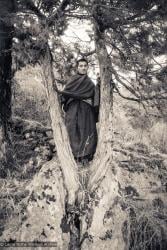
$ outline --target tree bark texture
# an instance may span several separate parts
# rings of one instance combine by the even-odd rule
[[[101,95],[100,104],[100,117],[98,137],[98,145],[92,166],[90,166],[90,175],[88,185],[88,191],[91,197],[89,202],[91,205],[91,209],[89,212],[89,221],[92,223],[87,223],[87,228],[81,230],[89,236],[83,243],[82,249],[116,249],[122,250],[125,246],[122,233],[122,225],[126,218],[126,212],[123,211],[119,203],[119,187],[117,177],[115,174],[112,150],[113,150],[113,88],[114,88],[112,80],[111,67],[111,63],[105,43],[104,34],[98,30],[98,26],[94,25],[94,29],[96,52],[100,68],[100,79],[101,77],[100,86]],[[105,224],[105,217],[108,210],[112,211],[111,219]],[[106,240],[106,232],[108,235],[108,240],[110,237],[110,241]],[[84,225],[85,217],[82,221],[82,225]],[[90,238],[92,238],[92,244],[90,239]]]
[[[50,52],[48,47],[47,49],[43,60],[41,63],[43,71],[42,73],[43,73],[44,84],[46,88],[47,96],[48,100],[51,123],[53,131],[53,135],[57,150],[58,157],[60,161],[62,170],[64,175],[65,185],[67,189],[68,195],[68,203],[72,205],[75,201],[75,196],[77,191],[79,187],[79,182],[77,172],[77,165],[74,159],[69,142],[67,131],[64,123],[57,93],[54,89],[54,78],[52,70],[51,57]]]
[[[0,160],[1,164],[5,161],[6,161],[5,157],[6,151],[6,145],[8,138],[8,131],[7,133],[8,122],[11,116],[11,87],[12,57],[11,55],[12,43],[13,28],[11,22],[11,16],[14,11],[14,2],[13,0],[9,0],[7,1],[3,0],[0,3],[0,56]]]
[[[100,69],[100,75],[101,81],[100,90],[101,94],[100,105],[100,117],[98,137],[98,144],[94,161],[93,166],[91,169],[91,175],[89,184],[89,188],[92,190],[96,188],[101,180],[102,180],[106,173],[108,168],[112,166],[112,156],[113,134],[113,129],[112,125],[113,119],[113,90],[111,70],[111,62],[109,57],[107,51],[104,38],[104,34],[99,31],[97,26],[95,24],[94,28],[95,40],[96,51],[99,63]]]

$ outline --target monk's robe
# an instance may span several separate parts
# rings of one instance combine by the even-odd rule
[[[65,122],[67,129],[72,150],[73,154],[76,159],[82,159],[87,158],[91,160],[95,152],[97,143],[97,136],[96,123],[98,120],[99,95],[94,83],[92,81],[87,75],[82,75],[78,74],[73,76],[71,80],[67,83],[63,91],[61,91],[62,97],[62,102],[63,108],[65,112]]]

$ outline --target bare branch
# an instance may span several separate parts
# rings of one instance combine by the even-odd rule
[[[96,50],[93,50],[88,52],[82,53],[81,51],[81,55],[86,57],[92,55],[96,53]]]
[[[123,95],[115,85],[116,93],[120,94],[118,95],[127,100],[138,102],[141,102],[141,100],[139,99],[126,96]]]
[[[112,72],[114,75],[117,81],[121,83],[129,92],[139,99],[140,99],[140,96],[136,93],[134,89],[129,86],[122,81],[119,76],[115,69],[112,67]]]
[[[80,14],[69,14],[65,13],[65,16],[68,17],[81,20],[86,19],[87,20],[93,18],[91,17],[93,16],[89,15],[84,14],[86,15],[82,14],[78,15]]]

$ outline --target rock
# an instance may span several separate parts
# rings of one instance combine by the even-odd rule
[[[62,174],[60,170],[59,165],[55,158],[49,162],[44,165],[39,173],[30,183],[26,189],[28,190],[29,194],[25,201],[27,205],[26,209],[23,213],[21,217],[21,222],[18,231],[13,234],[13,230],[10,226],[10,221],[7,228],[8,228],[0,238],[0,241],[12,239],[13,240],[27,242],[39,241],[46,242],[44,241],[52,242],[56,242],[57,246],[57,249],[68,249],[68,243],[69,239],[67,234],[63,234],[60,225],[65,212],[64,210],[65,206],[64,202],[66,193],[65,194],[63,183]]]

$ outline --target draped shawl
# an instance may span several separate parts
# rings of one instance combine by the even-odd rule
[[[87,99],[93,96],[94,94],[95,85],[94,84],[92,81],[87,75],[82,75],[78,74],[74,76],[73,76],[71,80],[68,82],[63,91],[60,92],[65,96],[71,97],[77,99]]]
[[[81,158],[89,157],[93,156],[96,148],[97,142],[96,118],[95,110],[93,106],[93,102],[95,94],[95,86],[91,79],[87,75],[83,75],[77,74],[68,82],[64,89],[61,93],[63,97],[63,101],[62,102],[65,106],[64,110],[66,111],[65,120],[66,125],[69,136],[71,146],[74,157],[78,159]],[[91,101],[90,104],[86,103],[87,99]]]

